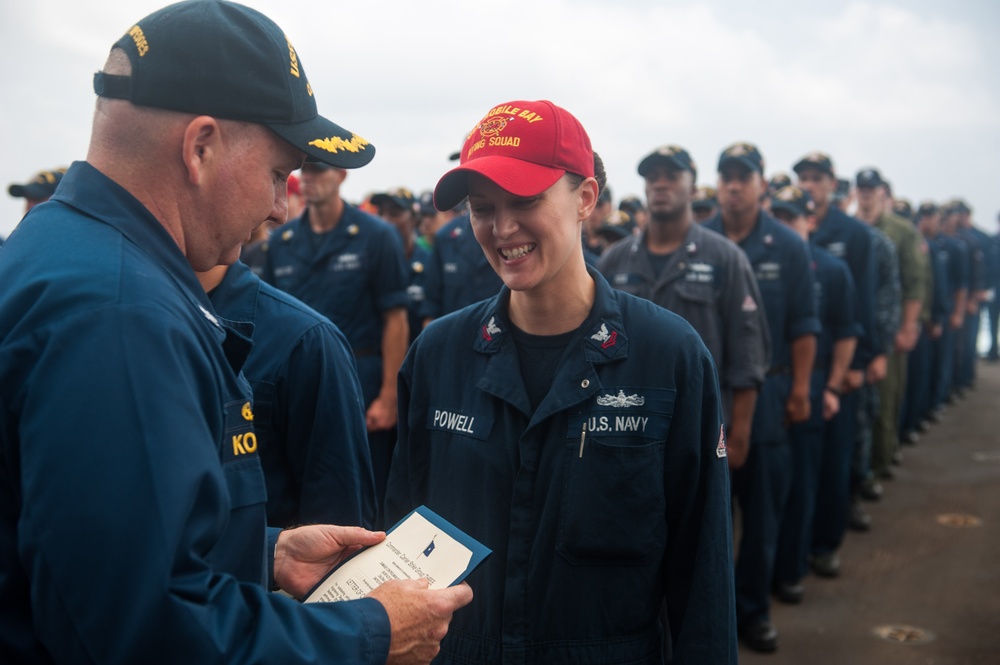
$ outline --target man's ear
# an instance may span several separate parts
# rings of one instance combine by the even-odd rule
[[[184,131],[182,147],[182,156],[187,172],[190,185],[200,185],[204,183],[210,169],[214,167],[221,155],[221,137],[220,128],[217,120],[209,116],[198,116],[189,122]]]

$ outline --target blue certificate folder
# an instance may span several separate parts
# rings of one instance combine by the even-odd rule
[[[393,531],[411,515],[417,513],[439,528],[449,536],[473,552],[469,564],[465,571],[448,586],[461,583],[470,574],[491,554],[492,550],[476,540],[422,504],[387,531],[387,535]]]
[[[472,553],[466,568],[446,586],[452,586],[461,582],[479,566],[492,553],[490,549],[459,529],[439,515],[425,506],[421,505],[386,531],[388,538],[396,529],[413,515],[418,514],[443,533]],[[332,570],[304,597],[304,601],[310,601],[315,593],[325,585],[328,579],[355,557],[366,551],[367,549],[361,550]],[[430,556],[436,545],[432,539],[423,551],[423,556]],[[318,595],[317,598],[325,599]]]

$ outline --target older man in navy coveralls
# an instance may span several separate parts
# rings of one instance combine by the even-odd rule
[[[310,154],[348,168],[368,163],[372,151],[342,152],[327,149],[356,137],[319,115],[300,60],[279,26],[254,10],[228,2],[197,0],[170,6],[138,21],[115,45],[104,70],[93,78],[98,100],[87,162],[74,162],[51,200],[32,210],[0,252],[0,516],[0,663],[100,662],[119,663],[184,662],[385,663],[391,646],[411,652],[394,654],[395,662],[429,661],[453,611],[472,595],[463,587],[431,592],[416,582],[392,582],[361,601],[309,607],[269,591],[273,583],[300,596],[329,568],[359,546],[381,542],[383,535],[355,528],[312,525],[282,532],[265,530],[265,490],[253,428],[253,406],[248,384],[239,373],[250,342],[219,319],[194,273],[237,260],[241,242],[265,219],[281,221],[285,214],[285,178]]]
[[[767,316],[772,344],[771,366],[757,402],[747,463],[733,474],[733,489],[743,513],[742,534],[736,566],[737,619],[741,637],[752,649],[771,652],[777,648],[777,633],[769,618],[772,576],[780,525],[792,475],[788,425],[808,420],[810,409],[810,380],[819,329],[812,272],[806,242],[762,210],[760,202],[767,190],[763,159],[755,146],[739,142],[726,149],[719,158],[719,212],[704,225],[736,242],[746,253],[755,272]]]

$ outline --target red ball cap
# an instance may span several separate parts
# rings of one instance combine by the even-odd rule
[[[493,107],[474,128],[467,139],[460,155],[460,165],[443,176],[434,189],[434,204],[440,210],[452,209],[468,195],[467,174],[473,172],[481,174],[506,191],[516,196],[530,197],[545,191],[567,172],[586,177],[594,177],[594,157],[589,137],[579,121],[567,111],[549,101],[512,101]]]

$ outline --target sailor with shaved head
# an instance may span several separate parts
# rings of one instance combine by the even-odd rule
[[[192,0],[163,8],[127,28],[93,83],[99,97],[86,161],[72,163],[51,199],[31,210],[5,245],[0,263],[0,404],[0,661],[13,663],[94,662],[427,663],[436,653],[453,611],[472,599],[468,586],[430,592],[423,581],[390,582],[357,602],[304,605],[271,589],[301,597],[338,561],[386,536],[357,527],[312,525],[283,531],[265,529],[265,487],[253,422],[259,410],[240,371],[250,342],[237,326],[217,315],[194,273],[234,262],[251,231],[266,220],[285,220],[287,178],[307,156],[346,169],[370,162],[374,150],[347,131],[319,115],[301,60],[284,32],[262,13],[221,0]]]

